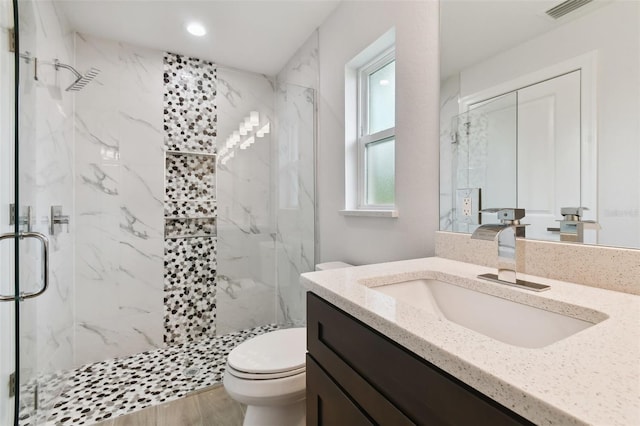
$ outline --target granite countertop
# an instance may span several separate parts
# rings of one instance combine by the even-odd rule
[[[491,268],[436,257],[339,269],[302,274],[301,281],[305,287],[425,359],[536,424],[549,425],[640,425],[640,296],[521,274],[518,278],[550,285],[550,290],[539,293],[477,279],[476,275],[496,271]],[[519,302],[592,322],[597,324],[543,348],[522,348],[498,341],[390,297],[371,288],[381,285],[419,278],[433,278]],[[518,321],[510,317],[507,321]]]

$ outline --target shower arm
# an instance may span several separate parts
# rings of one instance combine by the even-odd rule
[[[56,71],[58,71],[61,67],[70,71],[75,75],[76,79],[78,79],[82,78],[82,74],[80,74],[74,67],[59,62],[58,59],[54,59],[53,64]]]

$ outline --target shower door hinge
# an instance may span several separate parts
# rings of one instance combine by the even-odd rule
[[[9,51],[11,52],[15,52],[15,31],[13,28],[9,28],[11,29],[8,29],[8,35]]]
[[[32,214],[33,210],[31,206],[26,206],[26,214],[22,215],[19,215],[17,224],[19,231],[23,229],[20,227],[26,227],[26,231],[29,232],[31,231],[34,219],[32,218]],[[9,218],[9,225],[12,226],[16,225],[16,208],[15,204],[10,204],[9,209],[10,207]]]
[[[15,376],[15,372],[14,372],[10,374],[9,379],[9,397],[14,397],[15,395],[15,387],[16,383]]]

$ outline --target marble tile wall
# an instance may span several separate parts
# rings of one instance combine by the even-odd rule
[[[216,220],[216,166],[215,161],[217,128],[216,85],[216,66],[210,62],[166,52],[164,59],[164,134],[166,153],[165,215],[164,286],[164,343],[168,345],[198,340],[202,338],[214,336],[216,331]]]
[[[319,35],[317,29],[309,37],[276,76],[278,83],[283,83],[296,85],[311,88],[317,91],[319,84]]]
[[[97,78],[76,95],[75,122],[75,146],[76,190],[74,224],[76,231],[76,343],[75,364],[79,365],[148,350],[163,345],[164,287],[164,234],[164,177],[163,88],[163,53],[81,34],[76,34],[76,66],[81,71],[93,66],[101,70]]]

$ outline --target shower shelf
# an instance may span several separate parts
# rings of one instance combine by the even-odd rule
[[[164,200],[168,203],[175,203],[173,204],[182,203],[188,203],[192,204],[201,203],[207,203],[216,202],[216,198],[181,198],[179,199],[170,199]]]
[[[216,157],[216,154],[212,153],[202,152],[186,151],[166,150],[165,152],[170,155],[176,155],[176,156],[180,155],[197,156]]]
[[[172,216],[170,217],[164,217],[165,220],[214,220],[217,218],[214,216],[192,216],[194,217],[188,216]]]
[[[199,238],[214,238],[218,235],[214,234],[195,234],[193,235],[183,235],[165,236],[165,239],[180,239]]]

